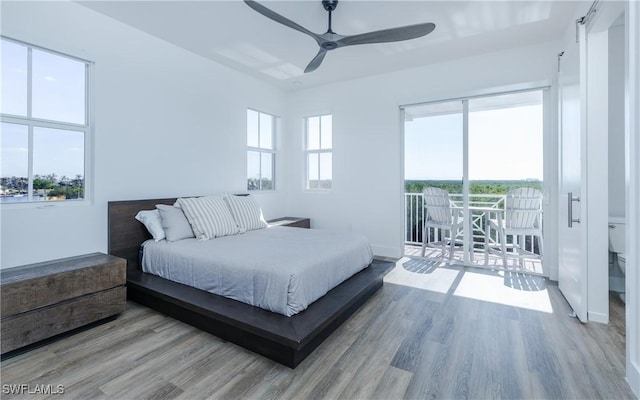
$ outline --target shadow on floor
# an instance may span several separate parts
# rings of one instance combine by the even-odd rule
[[[420,258],[411,258],[401,264],[404,269],[410,272],[424,274],[429,274],[433,272],[436,268],[446,266],[446,264],[436,259]]]
[[[539,291],[546,290],[547,287],[545,278],[540,276],[534,276],[529,274],[518,272],[504,271],[504,285],[511,288],[518,290],[525,291]]]

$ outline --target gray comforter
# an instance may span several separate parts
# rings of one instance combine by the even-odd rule
[[[247,232],[243,234],[222,237],[210,240],[187,239],[174,242],[161,241],[156,243],[151,240],[145,243],[142,263],[143,271],[288,316],[293,315],[307,308],[310,304],[347,279],[370,264],[372,260],[372,251],[367,239],[361,235],[312,229],[271,226],[267,228]]]

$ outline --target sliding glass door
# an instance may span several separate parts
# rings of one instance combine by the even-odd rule
[[[404,119],[405,191],[405,255],[420,257],[424,222],[427,218],[422,190],[427,187],[436,187],[448,192],[452,206],[460,209],[460,216],[464,219],[463,226],[454,235],[457,243],[453,256],[453,261],[467,265],[495,265],[504,263],[501,257],[485,256],[485,247],[499,248],[497,231],[487,227],[488,218],[506,219],[506,194],[516,188],[531,188],[542,192],[543,162],[543,90],[527,91],[422,104],[403,107]],[[515,248],[524,248],[533,255],[539,255],[542,247],[539,238],[512,235],[505,240],[513,253]],[[542,266],[539,257],[521,257],[510,263],[529,272],[542,273]],[[442,257],[442,252],[438,248],[425,251],[425,257]],[[430,231],[428,240],[439,240],[442,233]]]

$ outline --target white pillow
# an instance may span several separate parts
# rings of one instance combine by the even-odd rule
[[[260,207],[254,197],[250,195],[244,196],[238,196],[230,195],[225,198],[228,204],[232,214],[241,231],[260,229],[266,227],[267,223],[264,218]]]
[[[181,208],[190,223],[194,233],[198,239],[212,239],[218,237],[236,234],[241,232],[232,216],[223,196],[207,196],[195,198],[179,198],[177,202]]]
[[[152,236],[155,242],[158,242],[166,238],[165,232],[163,228],[161,218],[158,210],[145,210],[137,212],[135,219],[141,222]]]
[[[159,204],[155,206],[159,212],[167,241],[176,241],[189,238],[195,238],[194,233],[185,215],[181,209],[170,205],[165,205]]]

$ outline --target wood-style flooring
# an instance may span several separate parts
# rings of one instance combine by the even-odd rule
[[[584,324],[568,316],[570,309],[556,286],[539,277],[513,273],[456,267],[434,267],[420,260],[403,258],[386,277],[384,287],[294,370],[129,301],[127,311],[117,319],[2,361],[0,373],[3,385],[28,385],[31,390],[41,385],[64,385],[64,394],[15,396],[3,393],[1,398],[112,399],[420,399],[461,398],[484,399],[619,399],[634,398],[624,378],[624,330],[622,304],[612,297],[612,316],[618,318],[609,325],[592,323]]]

